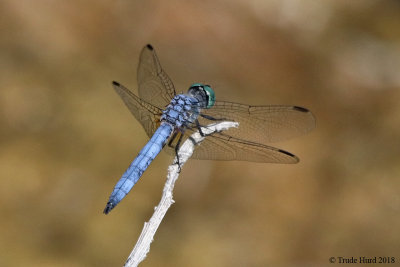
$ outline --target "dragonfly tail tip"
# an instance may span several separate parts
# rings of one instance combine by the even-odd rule
[[[108,202],[103,212],[103,213],[107,215],[114,207],[114,205],[110,202]]]

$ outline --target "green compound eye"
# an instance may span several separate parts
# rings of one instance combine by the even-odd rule
[[[203,85],[203,87],[207,94],[208,98],[207,108],[211,108],[214,105],[215,101],[215,94],[212,88],[208,85]]]

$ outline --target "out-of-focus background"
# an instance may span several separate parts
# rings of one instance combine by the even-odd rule
[[[106,217],[102,211],[116,182],[148,139],[144,131],[112,89],[111,80],[117,80],[137,93],[136,72],[140,49],[149,42],[154,46],[165,70],[173,80],[178,92],[185,91],[192,82],[207,82],[214,87],[218,99],[251,104],[290,104],[307,107],[317,117],[317,128],[307,135],[274,145],[298,155],[302,161],[296,165],[262,164],[242,162],[191,161],[185,165],[175,188],[174,204],[159,229],[143,266],[329,266],[329,257],[390,256],[400,263],[400,5],[398,1],[293,0],[239,1],[7,1],[0,2],[0,210],[0,266],[122,266],[160,198],[171,157],[164,152],[158,156],[129,195]]]

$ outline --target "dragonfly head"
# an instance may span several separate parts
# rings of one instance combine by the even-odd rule
[[[215,101],[215,94],[213,90],[209,85],[205,85],[200,83],[196,83],[191,85],[188,91],[188,94],[197,99],[198,99],[201,104],[201,108],[210,108],[214,105]]]

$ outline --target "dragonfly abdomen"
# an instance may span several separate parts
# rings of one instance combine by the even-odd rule
[[[142,149],[122,176],[114,188],[114,189],[104,210],[104,213],[107,214],[123,199],[137,182],[149,165],[159,153],[164,146],[167,140],[171,135],[173,128],[171,124],[163,122],[160,126],[156,131],[147,144]]]

